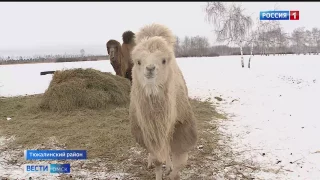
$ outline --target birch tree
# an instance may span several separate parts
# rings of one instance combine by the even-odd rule
[[[85,53],[85,50],[83,49],[80,50],[81,57],[84,57]]]
[[[295,45],[295,51],[298,55],[303,52],[302,50],[304,47],[305,46],[304,31],[305,28],[304,27],[301,27],[294,29],[291,36],[291,39]]]
[[[175,52],[176,56],[179,57],[181,56],[181,41],[179,37],[177,35],[176,37]]]
[[[316,28],[313,28],[312,31],[312,39],[314,43],[315,47],[315,54],[316,54],[318,55],[320,47],[320,29]]]
[[[185,56],[187,54],[190,48],[190,43],[191,45],[190,40],[190,38],[186,36],[184,39],[183,43],[182,41],[182,47],[181,45],[182,51],[182,52]]]
[[[258,33],[260,33],[256,30],[257,31],[252,31],[251,36],[249,37],[252,37],[248,39],[248,44],[252,45],[251,46],[250,52],[250,56],[248,62],[248,68],[252,67],[251,66],[251,59],[253,55],[253,50],[254,46],[258,44],[257,41]]]
[[[305,54],[309,53],[308,54],[310,55],[313,51],[314,44],[313,41],[312,36],[312,32],[310,30],[306,30],[304,34],[305,44],[306,51]]]
[[[241,64],[242,68],[244,67],[243,50],[243,46],[245,41],[249,34],[249,31],[253,25],[252,18],[244,13],[244,9],[239,4],[233,3],[229,6],[225,3],[219,2],[208,2],[206,9],[206,18],[208,22],[213,24],[215,28],[213,29],[216,33],[218,42],[222,42],[233,43],[240,48],[241,60]]]
[[[256,30],[251,30],[250,36],[249,36],[247,41],[249,46],[251,45],[250,55],[248,63],[248,68],[252,67],[251,66],[251,61],[253,54],[253,50],[254,46],[259,47],[260,45],[259,41],[259,37],[261,30],[260,31],[261,26],[261,22],[258,17],[257,21],[257,25]]]
[[[282,27],[281,27],[279,35],[279,39],[278,40],[279,44],[279,48],[280,52],[284,55],[286,54],[287,48],[289,44],[289,41],[288,34],[284,32]]]

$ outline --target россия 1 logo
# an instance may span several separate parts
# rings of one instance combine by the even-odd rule
[[[260,20],[299,20],[299,11],[261,11],[260,14]]]

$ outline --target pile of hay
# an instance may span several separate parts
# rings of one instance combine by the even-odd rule
[[[117,106],[128,105],[130,98],[130,90],[131,86],[130,81],[126,79],[119,76],[113,75],[110,73],[104,73],[100,71],[92,69],[78,69],[56,71],[53,76],[53,78],[40,103],[40,108],[55,111],[68,111],[80,108],[84,108],[97,109],[107,108],[111,106]]]

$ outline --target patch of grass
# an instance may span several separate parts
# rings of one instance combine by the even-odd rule
[[[201,101],[196,99],[190,99],[191,104],[194,110],[196,118],[198,119],[198,123],[205,123],[205,124],[211,121],[213,119],[211,118],[220,119],[226,119],[226,116],[216,111],[215,107],[209,99],[205,101]]]
[[[116,107],[110,109],[96,110],[84,108],[67,112],[60,112],[42,111],[38,106],[41,102],[44,95],[36,95],[32,96],[7,98],[2,100],[0,116],[0,128],[1,135],[8,136],[15,136],[16,140],[9,145],[9,148],[22,147],[22,149],[30,149],[39,144],[46,145],[50,138],[54,136],[62,148],[69,149],[83,149],[87,150],[89,159],[98,158],[103,158],[108,164],[109,169],[117,169],[118,166],[123,166],[123,169],[134,176],[145,179],[154,178],[154,171],[146,168],[146,163],[147,153],[136,144],[130,132],[130,125],[128,117],[128,106]],[[204,145],[203,151],[195,150],[191,152],[191,161],[198,161],[199,158],[208,155],[216,145],[216,138],[212,134],[206,131],[207,128],[214,130],[217,128],[213,125],[208,124],[214,118],[224,118],[224,116],[216,112],[210,102],[203,102],[191,99],[191,103],[194,109],[196,118],[198,119],[199,144]],[[138,156],[131,151],[133,147],[142,152]],[[12,117],[12,120],[7,121],[5,117]],[[127,162],[131,159],[130,163]]]
[[[84,149],[88,150],[88,158],[104,157],[117,158],[117,153],[126,151],[130,147],[134,145],[130,132],[128,116],[128,109],[126,106],[122,107],[117,107],[109,109],[99,110],[86,109],[84,108],[70,112],[58,113],[47,111],[40,111],[37,107],[44,95],[36,95],[38,96],[13,98],[7,98],[2,101],[2,110],[0,113],[0,126],[2,135],[9,136],[14,136],[17,137],[11,147],[15,147],[17,144],[22,146],[26,149],[31,148],[38,144],[46,144],[46,143],[50,137],[55,137],[61,145],[66,147],[68,149]],[[6,120],[6,117],[12,117],[10,121]],[[22,108],[18,105],[24,106]]]

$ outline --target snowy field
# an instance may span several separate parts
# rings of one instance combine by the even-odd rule
[[[245,68],[241,68],[240,57],[236,56],[208,58],[180,58],[178,62],[184,74],[189,90],[190,97],[211,98],[214,103],[218,103],[219,110],[228,114],[229,120],[224,122],[220,128],[227,136],[232,136],[232,142],[231,146],[235,152],[239,152],[239,159],[244,159],[259,163],[261,167],[277,169],[273,172],[259,172],[254,175],[259,179],[306,179],[311,180],[320,179],[320,116],[318,110],[320,110],[320,56],[290,55],[286,56],[254,56],[252,60],[251,69],[247,68],[248,55],[245,59]],[[49,85],[52,75],[39,76],[41,71],[45,71],[75,68],[92,68],[107,72],[113,71],[109,61],[96,61],[90,62],[11,65],[0,66],[0,96],[11,96],[43,93]],[[218,102],[214,97],[221,97],[223,101]],[[0,172],[4,166],[0,159]]]

